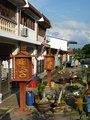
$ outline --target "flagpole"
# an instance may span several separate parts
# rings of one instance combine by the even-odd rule
[[[45,35],[43,40],[41,44],[42,49],[41,47],[40,57],[41,56],[42,56],[44,52],[46,41],[46,35]]]

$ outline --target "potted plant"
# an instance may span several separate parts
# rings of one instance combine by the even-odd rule
[[[67,79],[65,77],[65,70],[61,70],[59,71],[58,71],[60,83],[61,84],[65,85],[67,83]]]
[[[82,68],[81,73],[82,71],[82,76],[86,76],[86,74],[88,70],[88,68]]]
[[[80,88],[76,85],[68,85],[65,87],[67,95],[66,99],[66,103],[70,106],[74,108],[75,107],[76,107],[74,93],[77,92],[79,89]]]
[[[61,100],[57,102],[57,108],[64,109],[66,106],[66,99],[67,95],[65,91],[63,94],[62,92],[61,99]]]
[[[70,79],[70,83],[72,83],[70,84],[75,83],[75,79],[77,78],[77,72],[74,70],[70,70],[69,73]]]
[[[80,89],[79,88],[77,85],[68,85],[65,87],[67,94],[72,94],[76,91]]]
[[[38,83],[37,86],[37,94],[35,95],[35,99],[37,108],[40,112],[44,112],[50,109],[50,103],[46,97],[45,98],[44,92],[45,88],[45,84],[42,82],[40,83]],[[38,100],[37,101],[37,99],[38,99]]]
[[[66,97],[67,97],[67,93],[65,92],[64,92],[61,97],[61,103],[65,103]]]
[[[35,96],[35,102],[38,103],[43,97],[45,86],[46,85],[42,82],[40,83],[38,83],[37,86],[37,92]]]
[[[82,71],[82,81],[85,83],[87,83],[87,78],[86,74],[88,70],[88,68],[82,68],[81,73]]]
[[[80,94],[76,94],[74,95],[75,99],[75,103],[78,108],[82,108],[83,106],[83,94],[81,92]]]
[[[52,109],[55,111],[60,111],[60,109],[63,109],[63,111],[66,106],[66,100],[65,102],[67,94],[68,93],[66,93],[64,88],[61,88],[60,91],[57,101],[56,102],[56,106]]]

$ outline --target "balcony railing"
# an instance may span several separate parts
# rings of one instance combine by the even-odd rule
[[[16,23],[15,23],[11,20],[7,19],[9,18],[1,17],[0,15],[0,30],[3,31],[15,34],[16,33],[15,26],[16,28]]]

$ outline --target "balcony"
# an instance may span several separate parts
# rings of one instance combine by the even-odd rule
[[[0,15],[0,31],[3,31],[8,32],[14,34],[16,33],[16,28],[15,30],[16,26],[16,23],[13,21],[7,18]]]

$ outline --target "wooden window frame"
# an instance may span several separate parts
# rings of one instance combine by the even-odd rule
[[[21,11],[21,22],[20,23],[25,26],[33,30],[35,30],[35,20],[33,19],[25,13]]]

